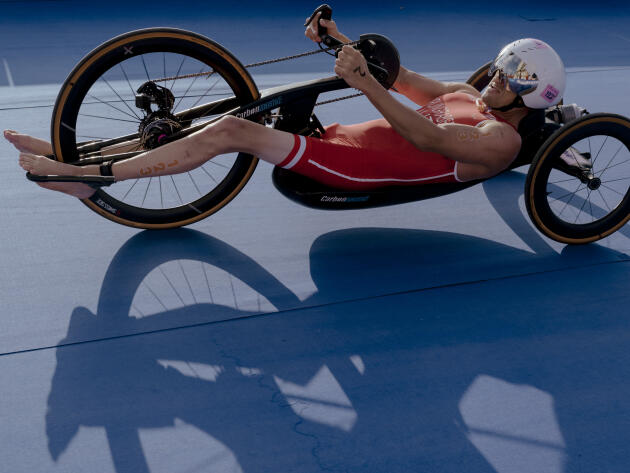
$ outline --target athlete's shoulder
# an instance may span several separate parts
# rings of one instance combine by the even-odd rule
[[[476,95],[466,90],[462,90],[460,91],[450,92],[445,94],[441,96],[444,101],[452,102],[473,103],[480,98],[480,95]]]
[[[521,137],[517,130],[510,124],[504,121],[498,120],[496,118],[485,120],[476,125],[481,129],[483,134],[494,135],[501,138],[501,140],[507,149],[512,149],[517,152],[520,148],[522,143]]]
[[[481,97],[481,93],[475,88],[471,85],[466,83],[450,83],[447,88],[449,93],[458,93],[467,94],[476,98]]]

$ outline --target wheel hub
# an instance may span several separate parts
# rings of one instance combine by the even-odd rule
[[[593,178],[588,180],[587,187],[591,190],[597,190],[601,185],[601,181],[599,178],[595,177]]]
[[[179,122],[175,116],[167,112],[166,113],[158,111],[147,116],[141,123],[139,129],[140,139],[144,149],[150,150],[158,147],[166,143],[168,138],[184,128]]]

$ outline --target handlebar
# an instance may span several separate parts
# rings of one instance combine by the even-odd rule
[[[386,85],[387,88],[391,87],[395,81],[400,67],[398,52],[390,40],[380,35],[370,34],[361,36],[355,47],[362,53],[366,60],[370,73],[382,84]],[[318,35],[321,39],[320,48],[322,47],[321,43],[331,48],[337,48],[335,56],[340,52],[338,46],[342,46],[344,42],[328,34],[327,28],[321,25],[318,20]],[[323,4],[316,8],[304,24],[305,27],[312,23],[318,13],[322,13],[319,18],[328,20],[332,20],[332,8],[327,4]]]
[[[313,12],[304,25],[305,27],[309,25],[313,20],[316,15],[321,12],[320,19],[331,20],[332,18],[332,8],[327,4],[323,4],[313,11]],[[318,20],[318,35],[322,40],[325,45],[329,47],[336,46],[342,44],[342,42],[332,36],[328,35],[327,28],[321,25]]]

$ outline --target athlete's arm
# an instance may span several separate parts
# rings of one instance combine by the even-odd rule
[[[417,104],[423,106],[430,101],[437,97],[448,93],[457,92],[465,92],[479,98],[480,94],[475,88],[468,84],[453,82],[442,82],[428,78],[405,68],[401,66],[394,88],[399,92]]]
[[[398,101],[367,72],[367,65],[362,55],[351,47],[344,47],[336,60],[335,72],[351,86],[361,90],[398,133],[420,150],[438,153],[462,163],[472,165],[470,178],[485,177],[495,174],[508,167],[518,153],[521,143],[520,137],[509,125],[499,122],[487,122],[478,127],[452,123],[441,124],[437,125],[422,115]]]
[[[378,82],[374,81],[373,85],[364,90],[366,96],[398,133],[420,150],[438,153],[462,163],[476,164],[487,169],[487,175],[492,175],[506,168],[517,155],[521,144],[520,137],[509,125],[500,122],[490,121],[478,127],[454,123],[436,124],[416,111],[401,103],[382,87]]]

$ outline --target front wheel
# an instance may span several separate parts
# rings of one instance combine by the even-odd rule
[[[182,112],[210,102],[228,99],[237,106],[244,105],[258,98],[259,94],[255,83],[240,62],[220,45],[198,34],[172,28],[152,28],[128,33],[110,40],[89,53],[72,71],[63,86],[55,104],[52,122],[52,142],[56,160],[73,163],[109,152],[138,152],[155,148],[164,135],[203,123],[217,117],[209,114],[191,120],[182,118]],[[257,158],[243,153],[233,153],[216,157],[195,170],[182,174],[123,181],[98,190],[92,197],[83,201],[90,208],[106,218],[125,225],[142,228],[174,228],[200,220],[219,210],[238,194],[255,170]],[[151,91],[151,100],[138,101],[136,97],[142,87]],[[90,153],[82,152],[87,142],[91,147]],[[100,143],[104,143],[102,150],[94,154]],[[106,142],[119,144],[105,147]]]
[[[529,170],[525,185],[525,203],[532,222],[546,236],[562,243],[581,244],[596,241],[613,233],[630,220],[630,120],[619,115],[601,113],[588,115],[560,128],[545,142],[535,157]]]

